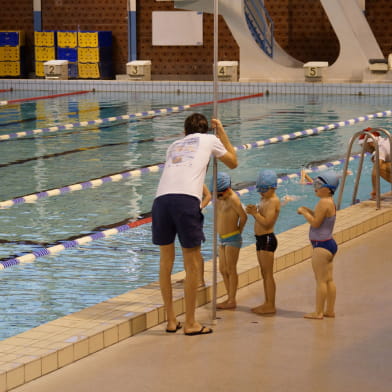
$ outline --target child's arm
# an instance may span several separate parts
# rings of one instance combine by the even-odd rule
[[[209,203],[211,201],[212,197],[211,193],[208,188],[204,183],[203,185],[203,194],[202,201],[200,207],[200,209],[204,209]]]
[[[326,200],[320,200],[318,204],[316,206],[314,212],[306,207],[299,207],[297,211],[298,213],[303,215],[305,219],[309,222],[312,227],[317,228],[319,227],[325,218],[328,210],[328,201]]]
[[[238,215],[239,218],[238,223],[238,228],[241,233],[242,233],[244,227],[247,221],[247,215],[239,198],[234,196],[231,200],[231,205]]]
[[[252,205],[248,205],[246,211],[253,216],[258,223],[264,227],[267,228],[273,227],[278,217],[279,213],[279,209],[280,203],[278,199],[270,201],[269,208],[262,214],[256,206]]]
[[[300,207],[299,207],[297,211],[299,214],[303,214],[298,211],[301,209],[302,209],[306,211],[306,212],[312,216],[314,216],[314,214],[315,212],[309,208],[304,206]]]

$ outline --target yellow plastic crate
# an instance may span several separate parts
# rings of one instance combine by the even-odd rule
[[[78,44],[78,34],[76,31],[72,31],[66,32],[68,31],[60,32],[62,31],[57,31],[57,43],[58,47],[63,48],[76,48]]]
[[[0,61],[20,61],[21,59],[21,54],[20,47],[18,46],[2,46],[4,47],[0,47]]]
[[[44,69],[44,65],[45,61],[36,61],[35,64],[35,75],[39,77],[43,77],[45,76]]]
[[[0,62],[0,76],[20,76],[20,62],[19,62],[3,61],[5,62]]]
[[[98,62],[100,61],[100,57],[99,48],[90,48],[80,47],[78,51],[78,61],[84,63]]]
[[[96,78],[100,78],[99,64],[97,63],[80,63],[79,61],[78,66],[78,70],[79,78],[85,79]]]
[[[78,32],[78,47],[103,47],[112,46],[112,31],[96,31],[94,32]]]
[[[43,46],[36,46],[35,49],[35,60],[38,61],[43,61],[52,60],[56,59],[56,54],[55,47]]]
[[[46,32],[41,32],[35,31],[34,34],[34,40],[35,46],[55,46],[56,41],[55,38],[55,33],[54,31]]]

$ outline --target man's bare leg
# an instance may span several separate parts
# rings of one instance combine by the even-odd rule
[[[198,273],[201,254],[200,253],[200,246],[192,248],[182,248],[184,263],[186,274],[184,290],[185,298],[185,319],[184,332],[187,333],[197,332],[202,330],[202,325],[195,320],[196,299],[198,282]],[[202,332],[208,334],[209,328],[205,327]]]
[[[171,277],[172,269],[175,257],[174,243],[168,245],[160,246],[160,285],[161,293],[164,303],[166,309],[167,319],[167,330],[175,330],[177,326],[177,322],[173,304],[172,295]]]
[[[276,291],[276,286],[273,274],[274,252],[266,251],[257,251],[257,255],[263,279],[263,283],[265,298],[265,302],[261,305],[251,309],[255,313],[263,315],[268,314],[272,314],[276,313],[275,301]]]
[[[199,274],[198,283],[198,289],[199,287],[203,287],[205,286],[204,273],[204,260],[200,253],[199,265],[199,269],[198,276]]]

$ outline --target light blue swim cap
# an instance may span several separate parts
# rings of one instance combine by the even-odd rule
[[[339,185],[339,177],[335,171],[328,171],[316,177],[319,178],[325,185],[323,186],[329,188],[333,194],[338,187]]]
[[[218,192],[222,192],[231,187],[231,179],[229,175],[227,173],[223,172],[218,172],[217,175],[217,190]],[[213,189],[213,178],[212,179],[210,188],[212,192]]]
[[[257,192],[271,188],[276,188],[277,186],[277,176],[275,172],[275,171],[268,169],[264,169],[259,172],[256,182],[256,188]]]

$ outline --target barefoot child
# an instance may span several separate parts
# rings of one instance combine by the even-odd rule
[[[297,213],[303,215],[306,220],[310,223],[310,228],[309,237],[313,247],[312,261],[312,265],[316,281],[316,308],[315,312],[307,314],[303,317],[314,319],[323,319],[324,316],[331,317],[335,316],[334,309],[336,294],[336,288],[333,279],[333,258],[337,251],[337,245],[332,235],[336,217],[336,209],[333,198],[333,195],[339,184],[339,176],[333,171],[323,173],[313,181],[315,193],[320,199],[316,206],[314,211],[306,207],[298,207]]]
[[[228,297],[227,300],[217,304],[217,309],[232,309],[236,308],[236,295],[238,286],[237,263],[242,242],[242,238],[241,234],[247,220],[247,216],[238,196],[231,188],[231,180],[229,175],[220,171],[217,175],[217,231],[219,235],[220,242],[219,249],[219,268],[223,278]]]
[[[271,170],[261,170],[256,181],[256,189],[261,195],[260,205],[247,205],[246,212],[255,218],[254,230],[256,239],[256,244],[257,256],[260,267],[263,280],[265,300],[263,304],[252,309],[253,312],[261,315],[268,314],[272,314],[276,313],[275,300],[276,287],[273,273],[274,253],[277,247],[277,240],[274,234],[274,226],[280,212],[280,201],[275,192],[277,185],[277,177],[275,172]]]

